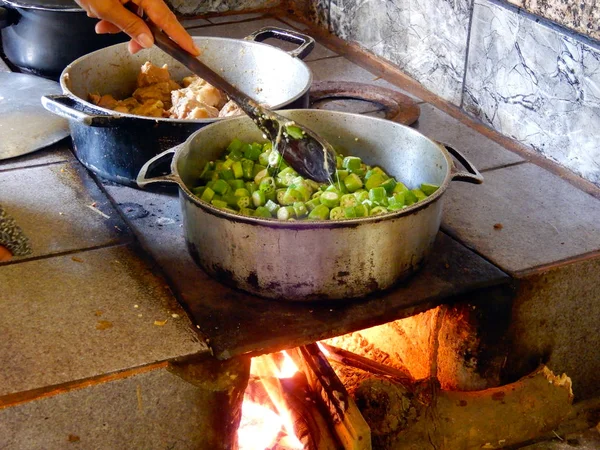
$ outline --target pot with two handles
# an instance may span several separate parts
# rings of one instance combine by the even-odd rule
[[[189,70],[156,47],[145,49],[131,56],[125,43],[102,49],[77,59],[64,69],[59,80],[64,94],[41,97],[44,107],[54,113],[68,119],[75,153],[80,162],[90,170],[103,178],[126,185],[135,186],[136,177],[141,167],[147,160],[163,151],[183,142],[195,131],[204,126],[223,119],[217,118],[186,120],[180,119],[146,117],[118,112],[97,106],[88,101],[89,93],[112,94],[116,99],[129,97],[135,89],[137,76],[142,65],[147,61],[159,66],[167,64],[172,78],[178,81],[191,74]],[[314,48],[314,39],[297,32],[269,26],[257,31],[243,40],[215,37],[194,37],[194,41],[202,53],[200,57],[205,64],[225,77],[250,97],[275,109],[286,108],[307,108],[312,77],[309,67],[301,60]],[[269,38],[275,38],[296,43],[298,47],[290,52],[259,42]]]
[[[235,287],[263,297],[290,301],[337,300],[356,298],[387,289],[417,270],[429,254],[440,226],[444,193],[452,180],[480,183],[484,180],[475,167],[457,151],[433,141],[411,128],[394,122],[367,116],[331,111],[306,109],[281,111],[283,115],[308,127],[325,138],[341,153],[360,157],[366,164],[379,166],[412,189],[423,183],[432,183],[441,186],[431,196],[406,208],[386,215],[335,221],[281,221],[241,215],[218,209],[194,196],[191,190],[198,185],[199,176],[207,162],[218,159],[232,139],[237,138],[247,142],[264,141],[259,130],[248,117],[233,118],[210,125],[196,132],[184,143],[157,156],[146,163],[138,175],[138,186],[143,187],[153,183],[177,183],[186,242],[193,258],[207,273]],[[152,177],[149,173],[170,159],[170,174]],[[462,163],[467,172],[457,169],[451,154]]]
[[[129,39],[124,33],[100,35],[95,33],[96,19],[89,18],[84,10],[72,0],[0,0],[0,26],[2,37],[2,46],[7,59],[21,70],[56,80],[67,65],[81,56],[101,48],[123,42]]]

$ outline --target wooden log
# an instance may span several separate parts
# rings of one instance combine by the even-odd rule
[[[348,450],[368,450],[372,448],[370,431],[355,402],[349,395],[325,357],[315,343],[310,345],[298,348],[290,354],[298,366],[306,375],[311,388],[318,394],[321,405],[327,409],[331,424],[343,449]]]
[[[570,379],[566,375],[556,376],[546,367],[542,366],[536,371],[512,384],[480,391],[462,392],[440,390],[438,382],[430,380],[421,384],[413,394],[389,379],[373,377],[363,382],[356,392],[356,401],[371,429],[374,447],[382,449],[424,450],[428,449],[447,450],[495,449],[527,441],[556,427],[570,412],[573,398]]]

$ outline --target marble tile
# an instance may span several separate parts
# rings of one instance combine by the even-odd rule
[[[176,449],[180,450],[203,449],[203,430],[199,420],[207,406],[199,401],[199,388],[164,369],[158,369],[106,383],[98,384],[0,410],[0,441],[4,450],[29,450],[33,449],[62,450],[71,448],[125,450],[137,449],[152,450]]]
[[[366,49],[390,61],[437,95],[457,105],[460,104],[464,74],[464,63],[466,52],[469,21],[471,9],[469,0],[458,0],[450,2],[441,2],[433,0],[421,0],[409,2],[398,0],[331,0],[330,11],[330,30],[343,39],[356,42]]]
[[[600,200],[580,190],[553,174],[531,163],[517,165],[489,171],[484,174],[485,180],[482,185],[453,182],[447,192],[442,228],[467,246],[473,249],[503,270],[513,275],[526,270],[554,263],[600,250]]]
[[[242,39],[256,31],[264,27],[272,26],[287,29],[291,28],[288,25],[274,18],[263,18],[265,19],[253,20],[244,22],[210,26],[191,30],[191,34],[197,36],[209,36],[224,37],[238,39]],[[337,54],[319,43],[315,43],[314,50],[303,60],[308,62],[333,56]],[[276,39],[269,39],[263,42],[280,48],[285,51],[290,51],[296,49],[299,45]]]
[[[197,336],[186,313],[182,310],[162,278],[154,274],[155,268],[141,258],[138,252],[123,245],[8,265],[0,268],[0,327],[3,336],[0,342],[0,356],[2,363],[0,374],[0,396],[51,386],[206,351],[207,347]]]
[[[9,170],[25,167],[48,164],[67,161],[74,161],[75,157],[70,150],[70,141],[67,139],[32,153],[18,157],[2,160],[0,160],[0,171]]]
[[[429,104],[420,104],[421,114],[418,122],[412,126],[428,137],[451,146],[465,155],[480,171],[496,167],[517,163],[525,160],[521,156],[506,149],[499,144],[489,139],[458,120]]]
[[[600,4],[596,1],[584,1],[578,2],[558,0],[548,0],[544,1],[532,0],[507,0],[507,1],[532,13],[546,18],[580,33],[585,34],[596,39],[600,39],[600,29],[598,25],[600,22]]]
[[[278,0],[210,0],[201,2],[196,0],[168,0],[169,3],[177,13],[184,15],[199,15],[208,13],[236,11],[245,11],[270,8],[278,5]]]
[[[328,29],[330,24],[330,16],[331,0],[309,0],[308,2],[307,18],[313,23],[324,28]]]
[[[600,148],[598,142],[600,119],[600,48],[577,40],[541,23],[485,0],[476,0],[474,13],[465,89],[464,109],[505,135],[515,139],[600,186]]]
[[[127,242],[131,240],[130,230],[87,172],[78,162],[54,164],[6,171],[0,171],[0,202],[29,238],[33,249],[33,255],[14,258],[15,261],[27,258],[33,258],[83,249]]]

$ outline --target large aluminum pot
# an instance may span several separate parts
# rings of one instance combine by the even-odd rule
[[[125,98],[133,92],[141,65],[148,60],[157,65],[168,64],[173,79],[178,80],[191,74],[189,70],[156,47],[131,55],[125,43],[99,50],[75,60],[61,73],[60,82],[64,95],[49,95],[41,98],[45,108],[69,120],[75,153],[82,164],[105,179],[132,186],[141,167],[147,160],[165,150],[185,141],[193,132],[206,125],[222,119],[201,119],[197,120],[161,119],[126,114],[95,106],[87,100],[89,93],[113,94],[117,98]],[[257,31],[244,40],[213,37],[195,37],[194,42],[202,50],[201,60],[212,69],[223,74],[229,81],[251,97],[274,108],[304,108],[308,106],[308,93],[312,80],[311,69],[300,59],[308,55],[314,46],[314,40],[308,36],[292,31],[269,27]],[[270,37],[299,43],[299,48],[289,52],[258,42]]]
[[[320,299],[351,299],[389,288],[419,268],[431,249],[441,222],[443,195],[452,179],[481,184],[483,179],[477,170],[456,151],[450,150],[470,172],[459,172],[445,147],[429,139],[413,129],[393,122],[367,116],[321,110],[282,111],[284,116],[310,127],[344,153],[361,157],[367,164],[380,166],[412,188],[424,182],[437,184],[441,187],[425,200],[400,211],[383,216],[337,221],[299,221],[289,222],[243,216],[217,209],[195,197],[191,192],[206,162],[217,158],[232,139],[237,137],[243,140],[263,140],[260,132],[248,117],[236,118],[210,125],[195,133],[183,144],[152,159],[140,171],[137,182],[141,187],[158,182],[178,183],[183,216],[185,237],[192,256],[205,271],[223,281],[246,291],[269,298],[294,301],[304,301]],[[149,178],[147,173],[171,157],[171,174]]]

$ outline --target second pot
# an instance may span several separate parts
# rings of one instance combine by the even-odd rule
[[[87,100],[89,93],[111,94],[117,98],[125,98],[134,91],[139,68],[147,61],[160,66],[167,63],[172,79],[179,80],[190,74],[189,70],[156,47],[130,55],[125,44],[119,44],[83,56],[68,66],[61,75],[60,82],[64,95],[42,97],[42,102],[47,109],[69,120],[75,153],[80,162],[93,172],[108,180],[136,187],[135,180],[140,169],[147,160],[159,153],[186,140],[190,134],[202,127],[223,119],[215,118],[191,120],[145,117],[122,113],[95,106]],[[314,39],[299,33],[269,26],[257,31],[244,40],[213,37],[195,37],[194,41],[202,53],[200,59],[215,71],[223,73],[226,79],[254,99],[275,109],[286,108],[304,108],[308,106],[308,94],[312,80],[310,69],[301,59],[309,54],[314,45]],[[258,42],[270,37],[299,43],[297,50],[289,52]]]
[[[96,34],[94,29],[97,19],[88,18],[84,10],[71,0],[0,0],[0,28],[2,28],[2,47],[8,60],[23,71],[57,80],[63,70],[68,64],[81,56],[107,46],[123,42],[129,39],[124,33],[100,35]]]

